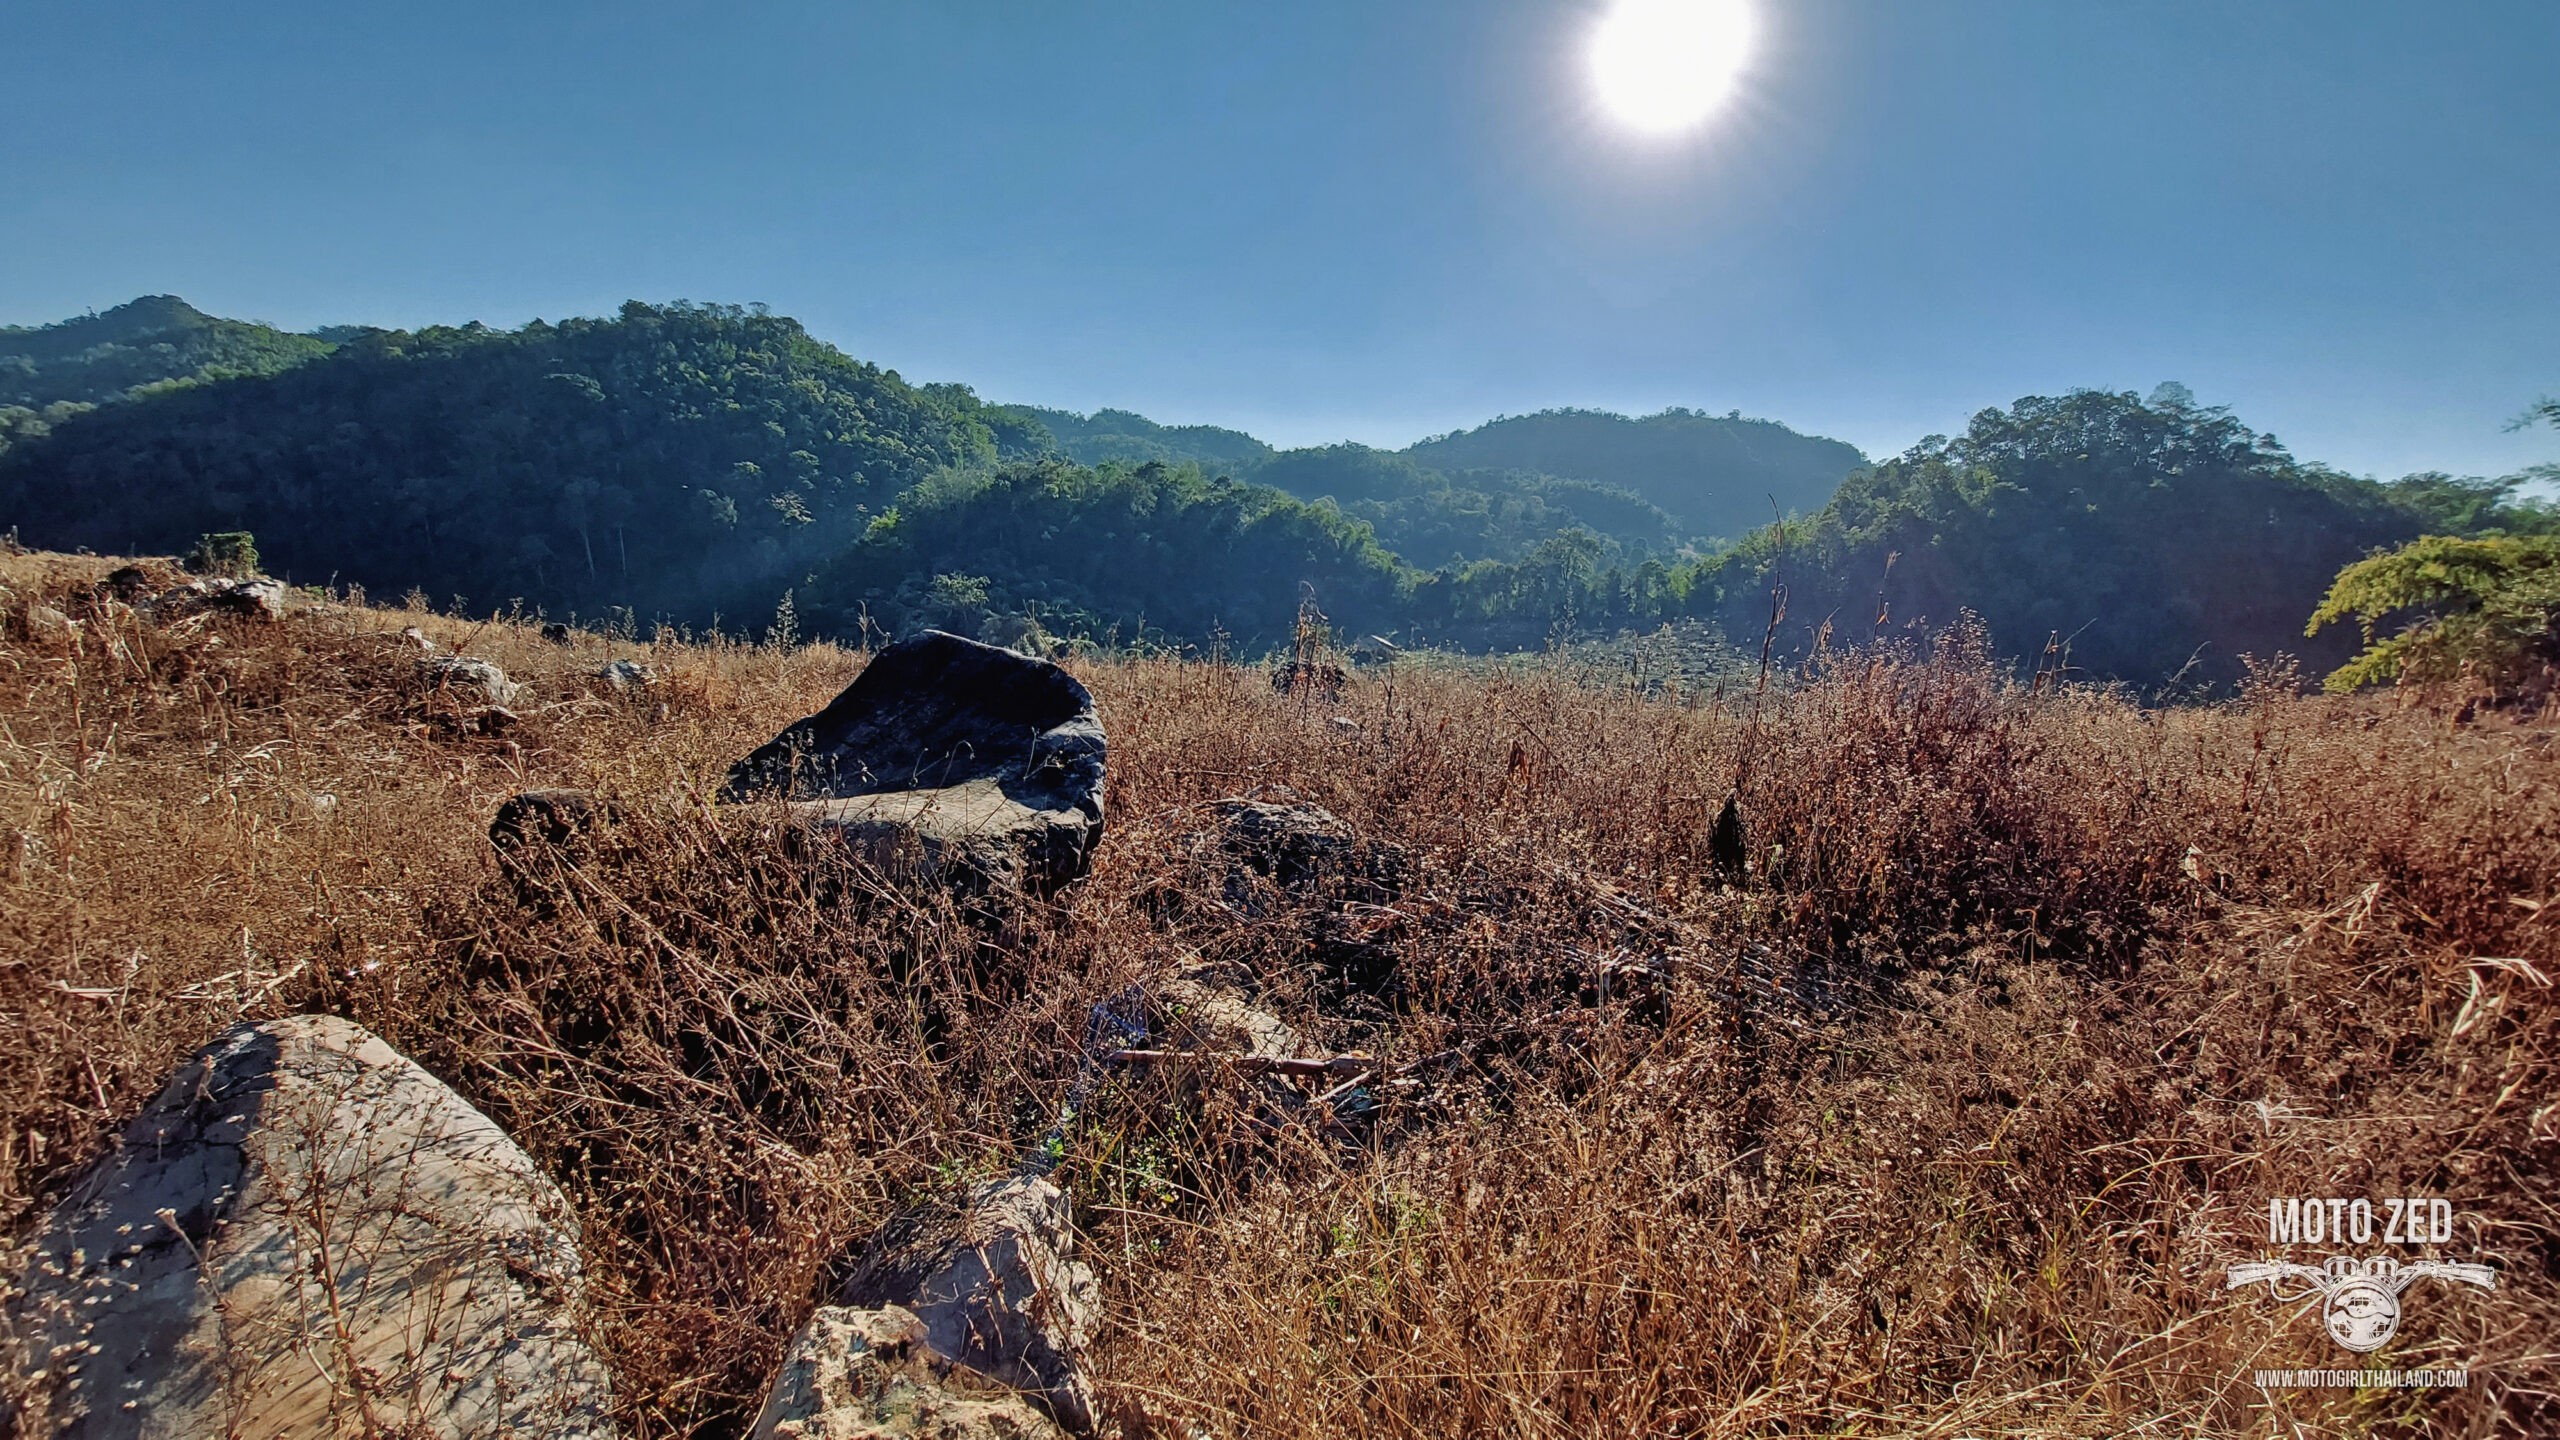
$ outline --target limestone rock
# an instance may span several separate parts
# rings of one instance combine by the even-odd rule
[[[301,1017],[236,1027],[190,1060],[45,1222],[9,1313],[9,1340],[34,1385],[18,1434],[165,1440],[236,1434],[291,1440],[347,1435],[608,1437],[606,1374],[572,1328],[581,1282],[574,1223],[553,1186],[487,1117],[361,1027],[332,1017]]]
[[[111,572],[102,584],[101,589],[103,593],[129,605],[143,603],[156,591],[150,572],[138,565],[124,565]]]
[[[617,694],[627,696],[637,695],[653,687],[657,682],[657,674],[650,666],[627,659],[615,659],[602,666],[596,673],[596,677],[609,690]]]
[[[1340,698],[1347,684],[1348,674],[1340,664],[1307,659],[1286,662],[1271,672],[1271,684],[1276,691],[1285,695],[1302,695],[1328,701]]]
[[[500,667],[485,659],[455,655],[433,655],[419,661],[420,673],[431,687],[448,690],[489,705],[504,706],[512,704],[523,694],[526,687],[509,679]]]
[[[886,648],[827,708],[795,724],[733,768],[721,798],[735,803],[777,793],[790,801],[796,822],[832,832],[877,860],[913,862],[942,875],[1048,891],[1083,875],[1101,833],[1105,739],[1090,693],[1053,663],[940,632],[930,631]]]
[[[535,846],[567,848],[616,818],[612,806],[592,792],[563,788],[545,788],[519,792],[501,804],[489,828],[489,837],[502,854],[513,855]]]
[[[1302,1053],[1302,1040],[1291,1026],[1254,1002],[1247,988],[1217,967],[1202,967],[1159,984],[1152,997],[1163,1016],[1168,1048],[1238,1053],[1276,1059],[1295,1058]]]
[[[1298,914],[1309,957],[1339,987],[1382,995],[1392,986],[1398,957],[1389,941],[1400,920],[1386,906],[1404,886],[1411,861],[1399,846],[1363,839],[1340,817],[1314,805],[1230,799],[1217,802],[1222,822],[1212,859],[1223,869],[1219,890],[1228,909],[1255,919]]]
[[[76,645],[82,626],[58,608],[40,603],[28,605],[23,614],[22,627],[27,640],[38,649],[48,651],[69,650]]]
[[[1738,881],[1748,876],[1750,867],[1746,828],[1740,804],[1739,791],[1729,791],[1712,826],[1709,842],[1709,857],[1716,874],[1729,881]]]
[[[271,621],[285,619],[289,609],[288,591],[281,581],[261,577],[250,579],[215,579],[198,582],[203,589],[203,607],[215,612],[253,620]]]
[[[1070,1431],[1089,1434],[1094,1424],[1094,1390],[1079,1358],[1100,1319],[1099,1291],[1092,1270],[1072,1258],[1073,1236],[1065,1194],[1044,1178],[1018,1177],[979,1186],[958,1216],[912,1222],[883,1239],[844,1285],[839,1301],[852,1307],[902,1306],[920,1321],[928,1348],[942,1359],[1038,1397],[1051,1415]]]
[[[1059,1440],[1059,1428],[1020,1397],[949,1362],[933,1351],[924,1322],[911,1310],[890,1306],[873,1309],[822,1307],[794,1338],[750,1432],[752,1440],[867,1440],[912,1437],[916,1440]]]

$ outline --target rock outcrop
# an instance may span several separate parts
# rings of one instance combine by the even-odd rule
[[[1061,1440],[1060,1428],[1017,1394],[948,1361],[932,1348],[925,1323],[910,1309],[891,1306],[869,1309],[822,1307],[794,1338],[750,1432],[752,1440],[978,1440]]]
[[[327,1016],[237,1026],[186,1064],[45,1223],[9,1312],[9,1337],[35,1387],[16,1434],[154,1440],[242,1434],[293,1440],[362,1433],[430,1437],[607,1437],[605,1372],[572,1328],[581,1286],[574,1225],[556,1189],[488,1118],[360,1026]]]
[[[281,581],[266,577],[206,577],[185,582],[135,603],[157,623],[169,623],[205,613],[259,621],[284,620],[293,608],[292,594]],[[146,574],[137,567],[126,567],[110,576],[106,587],[120,599]]]
[[[1353,828],[1332,813],[1317,806],[1229,799],[1215,802],[1222,824],[1221,845],[1242,867],[1231,872],[1228,887],[1230,904],[1243,901],[1243,874],[1248,871],[1266,879],[1283,891],[1304,892],[1322,886],[1327,880],[1357,871],[1360,857]]]
[[[1303,1044],[1295,1029],[1256,1002],[1249,981],[1231,971],[1242,968],[1209,963],[1193,967],[1154,987],[1151,998],[1168,1048],[1248,1055],[1268,1059],[1290,1059],[1302,1054]]]
[[[1101,1318],[1097,1284],[1091,1269],[1072,1258],[1074,1244],[1066,1195],[1045,1178],[1018,1177],[979,1186],[956,1215],[912,1217],[882,1238],[847,1281],[838,1299],[853,1308],[901,1307],[919,1320],[925,1346],[940,1359],[1036,1397],[1060,1424],[1081,1435],[1094,1429],[1094,1390],[1079,1358]]]
[[[1306,955],[1340,988],[1383,995],[1392,985],[1398,958],[1389,939],[1401,921],[1387,905],[1404,886],[1411,859],[1398,846],[1362,839],[1348,822],[1318,806],[1231,798],[1216,803],[1221,825],[1207,859],[1224,871],[1219,885],[1225,904],[1236,914],[1257,920],[1289,915],[1297,918],[1307,942]]]
[[[1089,692],[1063,670],[1048,662],[937,631],[888,646],[827,708],[793,725],[734,767],[721,797],[735,803],[778,794],[788,800],[795,823],[826,831],[888,868],[916,868],[976,885],[1012,885],[1048,891],[1083,875],[1101,833],[1105,739]]]

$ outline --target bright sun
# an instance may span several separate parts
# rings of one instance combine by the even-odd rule
[[[1589,55],[1591,73],[1603,106],[1620,123],[1644,133],[1665,135],[1691,129],[1712,115],[1731,93],[1752,48],[1754,24],[1747,0],[1614,0],[1592,34]]]

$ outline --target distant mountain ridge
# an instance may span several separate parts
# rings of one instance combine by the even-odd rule
[[[1978,616],[2002,652],[2149,687],[2180,673],[2227,681],[2243,653],[2323,655],[2300,630],[2341,564],[2417,535],[2560,529],[2560,511],[2514,501],[2514,484],[2420,474],[2386,485],[2325,470],[2171,386],[2152,396],[2079,390],[1979,412],[1964,433],[1870,465],[1849,445],[1736,415],[1558,410],[1502,419],[1393,452],[1350,443],[1280,452],[1234,429],[984,403],[965,384],[913,384],[757,307],[629,302],[607,319],[288,334],[156,296],[56,325],[0,330],[0,466],[0,522],[35,547],[172,554],[207,532],[248,529],[277,574],[306,583],[334,578],[485,612],[518,606],[562,616],[835,635],[937,624],[1007,638],[1080,634],[1252,648],[1287,641],[1305,598],[1347,625],[1427,644],[1514,648],[1703,619],[1756,642],[1784,588],[1780,653],[1916,634]]]
[[[1411,445],[1403,453],[1441,470],[1484,468],[1518,470],[1621,487],[1669,513],[1694,536],[1735,538],[1768,523],[1781,513],[1808,513],[1821,508],[1850,473],[1868,459],[1847,442],[1800,433],[1779,422],[1675,408],[1640,418],[1599,410],[1566,408],[1506,418]]]
[[[1801,434],[1777,422],[1675,409],[1642,418],[1589,409],[1558,409],[1494,421],[1392,451],[1348,442],[1279,452],[1250,434],[1211,425],[1167,426],[1128,410],[1104,409],[1089,416],[1034,406],[1014,407],[1047,427],[1064,455],[1085,464],[1164,462],[1271,484],[1305,501],[1329,501],[1374,526],[1382,542],[1418,566],[1519,557],[1558,532],[1582,528],[1631,554],[1670,554],[1694,540],[1741,536],[1778,516],[1817,511],[1865,457],[1845,442]]]
[[[1059,452],[1086,466],[1112,461],[1194,463],[1213,476],[1222,471],[1232,473],[1266,462],[1274,454],[1273,447],[1244,432],[1208,425],[1167,426],[1127,410],[1104,408],[1089,415],[1028,405],[1012,407],[1039,420],[1056,440]]]

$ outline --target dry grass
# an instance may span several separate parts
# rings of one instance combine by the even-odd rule
[[[68,654],[12,629],[0,645],[0,1204],[22,1228],[189,1049],[238,1016],[334,1008],[378,1029],[515,1132],[581,1207],[605,1341],[635,1435],[737,1434],[784,1342],[863,1239],[903,1208],[1010,1165],[1055,1119],[1096,1004],[1204,958],[1251,972],[1313,1045],[1451,1060],[1340,1135],[1258,1122],[1250,1090],[1207,1073],[1134,1076],[1093,1096],[1067,1134],[1062,1170],[1112,1309],[1098,1363],[1111,1422],[1128,1434],[2534,1434],[2560,1427],[2560,1093],[2551,973],[2560,956],[2560,768],[2550,734],[2297,695],[2277,674],[2235,705],[2152,714],[2102,693],[2032,696],[1998,682],[1960,637],[1929,656],[1854,656],[1766,701],[1690,706],[1546,676],[1370,675],[1336,702],[1276,695],[1256,672],[1162,661],[1079,664],[1111,731],[1110,829],[1092,877],[1057,903],[991,922],[886,889],[843,860],[785,855],[758,814],[709,812],[709,776],[849,679],[861,657],[824,647],[657,646],[661,693],[627,704],[585,677],[626,643],[361,607],[274,625],[143,626],[86,598],[111,561],[35,556],[0,561],[0,582],[89,622]],[[2444,1194],[2463,1216],[2451,1253],[2502,1267],[2496,1292],[2420,1287],[2390,1364],[2471,1366],[2463,1391],[2261,1393],[2251,1368],[2339,1363],[2315,1318],[2220,1284],[2224,1264],[2261,1255],[2270,1196]],[[1207,802],[1288,793],[1336,810],[1382,853],[1387,880],[1235,904]],[[552,783],[614,792],[629,818],[573,863],[505,876],[481,833],[507,792]],[[416,683],[406,624],[535,684],[513,730],[481,736]],[[1738,774],[1757,874],[1737,888],[1714,882],[1708,832]]]

